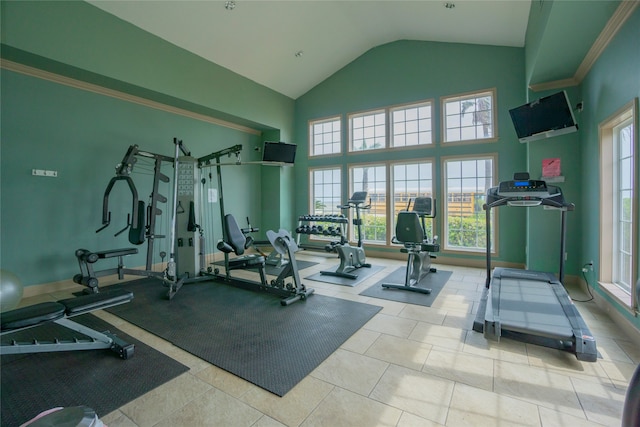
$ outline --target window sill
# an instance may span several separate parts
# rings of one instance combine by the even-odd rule
[[[618,301],[622,307],[626,309],[630,312],[634,314],[632,296],[631,294],[626,292],[619,287],[614,284],[606,282],[599,282],[598,283],[601,289],[602,289],[611,297]]]

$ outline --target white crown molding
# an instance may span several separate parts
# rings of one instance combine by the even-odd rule
[[[530,85],[529,88],[535,92],[579,85],[588,73],[593,65],[630,16],[640,4],[640,0],[623,0],[620,4],[603,29],[598,37],[595,41],[576,71],[573,77],[566,79],[559,80]]]
[[[79,80],[71,78],[8,60],[0,59],[0,67],[7,70],[50,81],[56,83],[114,98],[170,113],[225,127],[252,134],[261,135],[261,131],[252,128],[191,111],[147,99]]]

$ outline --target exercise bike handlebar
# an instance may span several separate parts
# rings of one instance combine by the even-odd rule
[[[365,200],[350,200],[344,205],[338,205],[337,208],[345,210],[348,209],[352,208],[356,208],[362,210],[372,209],[371,208],[372,204],[371,203],[371,199],[369,199],[369,204],[365,205],[364,206]]]

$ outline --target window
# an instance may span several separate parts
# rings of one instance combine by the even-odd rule
[[[493,185],[494,169],[494,155],[485,157],[463,158],[451,158],[443,160],[444,181],[446,200],[444,207],[444,249],[478,252],[486,252],[486,218],[483,206],[485,202],[487,190]],[[491,216],[491,231],[495,230],[492,209]],[[492,237],[492,242],[496,240]]]
[[[314,121],[310,122],[310,155],[315,156],[335,154],[341,154],[341,120],[339,117],[324,120]]]
[[[600,196],[601,200],[600,235],[600,257],[599,280],[602,286],[629,307],[637,306],[633,299],[637,277],[638,244],[637,240],[638,226],[638,190],[638,154],[634,151],[637,144],[637,99],[616,113],[600,126],[600,157],[601,183]]]
[[[363,240],[367,242],[387,244],[387,176],[386,165],[382,164],[367,165],[355,166],[350,169],[351,185],[351,193],[358,191],[367,191],[371,205],[370,209],[361,211],[361,215],[363,219]],[[357,231],[353,225],[348,236],[352,240],[357,240]],[[355,214],[352,209],[349,214],[353,219]]]
[[[403,210],[406,210],[410,201],[414,202],[416,197],[434,197],[433,192],[433,165],[431,161],[423,161],[412,163],[397,163],[392,165],[392,184],[393,202],[392,229],[395,233],[395,225],[398,213]],[[431,240],[433,234],[433,227],[431,219],[426,219],[425,222],[427,234]]]
[[[614,183],[615,213],[614,227],[616,231],[613,235],[614,239],[613,264],[613,282],[627,292],[631,292],[633,273],[632,248],[633,244],[633,196],[634,190],[633,169],[633,126],[630,118],[620,125],[614,128],[613,132],[614,138],[614,154],[616,174]]]
[[[311,190],[310,198],[311,202],[310,211],[315,215],[342,214],[341,210],[336,207],[342,204],[341,185],[341,168],[330,168],[328,169],[319,169],[311,170],[310,176]]]
[[[432,144],[432,109],[430,101],[425,103],[411,105],[409,106],[397,107],[390,110],[392,129],[390,147],[403,147]]]
[[[442,103],[443,115],[443,138],[444,142],[491,140],[496,138],[495,113],[495,89],[481,92],[457,96],[443,98]]]
[[[352,115],[349,118],[350,146],[352,151],[361,151],[385,148],[386,140],[386,114],[384,110],[371,112]]]

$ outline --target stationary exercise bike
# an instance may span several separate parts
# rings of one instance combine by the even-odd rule
[[[371,208],[371,204],[365,205],[366,200],[368,195],[366,191],[360,191],[354,193],[345,205],[339,205],[338,208],[344,210],[355,209],[355,217],[351,222],[356,226],[358,239],[357,246],[351,246],[347,239],[342,238],[340,244],[334,245],[334,250],[338,253],[340,260],[340,266],[334,271],[320,271],[321,275],[326,275],[355,279],[359,276],[351,272],[355,270],[364,267],[370,268],[372,265],[367,263],[362,239],[362,227],[361,210],[366,210]]]
[[[405,278],[404,284],[382,283],[383,288],[404,290],[427,294],[431,294],[431,289],[417,286],[426,275],[437,271],[431,264],[431,259],[437,257],[432,253],[439,252],[440,248],[435,235],[430,241],[426,232],[425,218],[436,218],[436,201],[430,197],[417,197],[414,202],[414,206],[411,212],[408,205],[406,210],[398,213],[396,225],[396,234],[391,242],[404,245],[400,252],[408,254]]]

